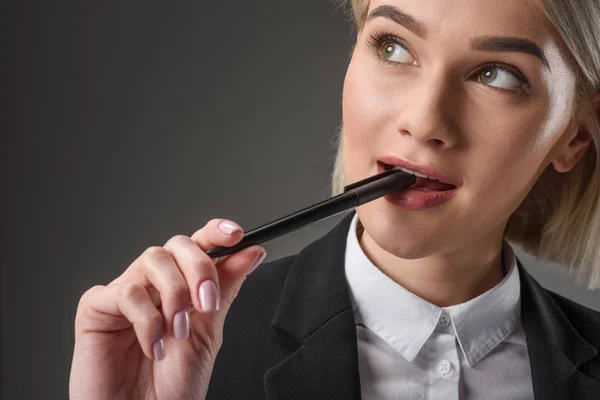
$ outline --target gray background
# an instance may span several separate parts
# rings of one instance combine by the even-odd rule
[[[1,311],[2,315],[2,399],[66,399],[73,342],[73,320],[79,296],[93,284],[106,284],[124,270],[147,246],[164,244],[173,234],[191,234],[213,217],[229,217],[248,229],[328,197],[334,151],[331,139],[341,120],[341,96],[343,79],[354,36],[347,16],[330,1],[185,2],[83,2],[62,0],[49,2],[2,2],[3,50],[3,94],[7,96],[2,121],[2,244],[0,264],[2,269]],[[539,262],[517,250],[519,258],[543,285],[584,304],[600,310],[600,295],[575,284],[556,265]],[[267,243],[268,261],[293,253],[330,229],[341,215]]]

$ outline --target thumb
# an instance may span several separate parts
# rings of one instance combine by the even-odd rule
[[[219,313],[227,313],[247,276],[264,261],[266,254],[265,249],[260,246],[251,246],[241,251],[229,256],[219,261],[216,265],[219,277],[219,286],[221,293],[221,301]]]

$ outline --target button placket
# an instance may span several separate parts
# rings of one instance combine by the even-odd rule
[[[430,386],[427,392],[429,400],[440,400],[459,399],[459,384],[461,371],[461,367],[458,350],[460,349],[454,333],[449,332],[449,328],[443,328],[438,325],[435,330],[426,346],[428,362],[427,369],[430,376]]]
[[[452,365],[449,361],[444,359],[439,362],[437,366],[438,373],[443,377],[447,377],[451,374],[452,370]]]

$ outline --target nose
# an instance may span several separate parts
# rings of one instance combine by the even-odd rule
[[[407,91],[399,95],[402,99],[398,108],[398,114],[396,123],[397,129],[401,134],[411,136],[427,145],[439,148],[449,148],[455,146],[457,142],[456,118],[459,110],[459,99],[455,95],[447,82],[440,78],[434,79],[423,75],[413,81]]]

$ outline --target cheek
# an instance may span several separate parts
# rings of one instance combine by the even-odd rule
[[[506,116],[501,120],[497,121],[496,130],[499,143],[496,148],[507,150],[502,151],[499,162],[511,165],[518,171],[522,171],[521,179],[535,180],[547,166],[555,145],[567,128],[570,120],[570,115],[572,108],[569,99],[563,94],[554,93],[550,92],[546,97],[548,101],[541,104],[533,103],[532,107],[523,107],[515,112],[510,116]],[[565,93],[569,93],[565,88]]]
[[[379,132],[385,123],[389,121],[390,108],[393,103],[391,96],[393,92],[389,84],[377,82],[377,76],[379,75],[372,72],[373,66],[369,65],[371,70],[370,71],[364,55],[360,54],[353,58],[349,65],[344,81],[342,110],[343,114],[344,126],[347,127],[350,133],[359,132],[363,135],[367,135],[365,140],[375,137],[377,130],[374,128],[380,128]]]
[[[381,132],[385,118],[382,114],[380,104],[380,98],[369,82],[366,74],[361,73],[356,61],[351,61],[344,81],[342,105],[344,146],[344,157],[348,183],[362,179],[367,175],[376,172],[374,162],[376,143],[378,139],[378,132]]]
[[[507,217],[514,212],[525,198],[546,166],[545,160],[552,143],[549,137],[555,138],[557,131],[549,132],[546,127],[548,118],[547,110],[530,110],[526,113],[517,112],[512,118],[488,119],[488,135],[486,140],[478,140],[469,157],[469,164],[471,168],[469,175],[474,178],[470,202],[475,204],[488,205],[491,212]]]
[[[346,174],[347,184],[363,179],[368,175],[374,174],[376,171],[371,171],[373,162],[374,152],[372,145],[365,141],[359,136],[353,135],[349,132],[344,131],[344,140],[343,157]]]
[[[510,171],[514,169],[520,169],[526,174],[530,171],[533,163],[541,163],[551,144],[548,137],[555,136],[557,125],[550,115],[550,104],[542,99],[528,99],[524,101],[515,101],[497,96],[489,96],[478,102],[473,102],[464,110],[463,117],[456,120],[456,124],[468,148],[465,154],[471,167],[478,166],[481,171],[503,169]],[[554,135],[548,129],[553,124]]]

